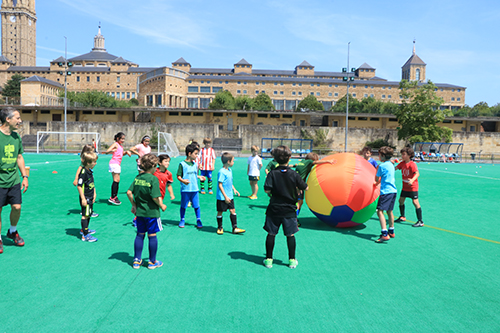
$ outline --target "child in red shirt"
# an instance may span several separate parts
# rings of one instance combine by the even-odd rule
[[[172,187],[173,180],[172,173],[167,170],[170,162],[170,158],[169,155],[164,154],[159,156],[159,166],[153,174],[158,178],[160,185],[160,189],[162,200],[165,198],[167,188],[170,195],[170,200],[174,200],[175,198]]]
[[[412,227],[423,227],[424,225],[422,218],[422,211],[418,199],[418,182],[419,172],[416,163],[411,160],[414,156],[414,152],[412,148],[408,147],[404,147],[401,151],[403,161],[396,166],[397,171],[401,169],[403,181],[403,187],[401,192],[399,202],[400,216],[395,222],[401,222],[406,221],[405,214],[405,207],[404,203],[406,198],[411,198],[416,209],[417,221]]]

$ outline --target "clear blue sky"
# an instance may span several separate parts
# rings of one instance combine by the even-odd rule
[[[68,57],[90,52],[100,21],[108,52],[139,64],[143,67],[169,66],[180,57],[184,57],[193,67],[228,68],[243,58],[259,69],[293,69],[305,59],[319,71],[340,71],[347,63],[347,43],[351,42],[350,67],[357,67],[365,62],[377,69],[377,75],[392,81],[401,80],[401,67],[411,55],[414,38],[417,53],[427,64],[427,78],[436,83],[448,83],[467,87],[466,103],[471,106],[483,100],[491,106],[500,102],[499,39],[500,1],[433,0],[413,1],[337,1],[333,0],[279,1],[133,0],[37,0],[37,66],[47,66],[50,61],[64,54],[64,36],[68,37]]]

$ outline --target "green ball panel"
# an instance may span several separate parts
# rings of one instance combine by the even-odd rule
[[[358,223],[364,223],[373,216],[376,211],[377,201],[379,200],[375,200],[374,202],[362,209],[354,213],[353,218],[352,216],[352,221]]]

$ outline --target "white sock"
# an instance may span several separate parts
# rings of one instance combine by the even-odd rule
[[[12,233],[16,232],[17,228],[17,226],[10,226],[10,231],[11,235]]]

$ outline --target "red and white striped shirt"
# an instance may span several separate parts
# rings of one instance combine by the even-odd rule
[[[213,148],[206,148],[206,147],[201,149],[199,157],[200,158],[199,165],[199,169],[202,170],[214,170],[216,157],[215,152]]]

